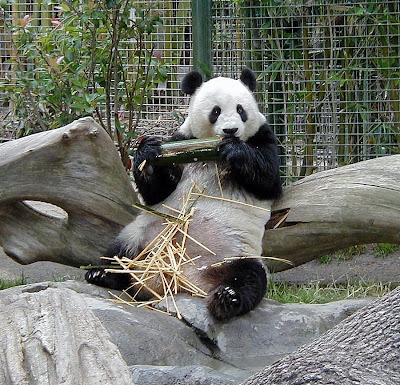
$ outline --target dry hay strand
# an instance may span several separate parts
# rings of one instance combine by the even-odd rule
[[[126,274],[130,274],[135,282],[131,287],[137,291],[133,297],[128,293],[130,288],[124,291],[130,301],[123,300],[120,296],[117,300],[125,303],[130,302],[138,306],[144,306],[155,310],[154,305],[164,300],[166,304],[166,313],[171,315],[169,298],[178,318],[182,318],[174,297],[179,292],[183,291],[195,296],[206,297],[207,293],[188,279],[182,272],[182,268],[185,264],[192,263],[201,256],[190,258],[186,251],[186,245],[188,238],[210,253],[216,254],[188,234],[189,226],[195,210],[194,203],[199,198],[194,198],[193,186],[183,203],[181,211],[169,207],[165,207],[175,213],[175,217],[158,213],[143,207],[139,207],[154,215],[161,216],[166,222],[165,228],[150,242],[142,252],[133,259],[115,256],[109,259],[113,264],[117,264],[119,268],[113,269],[106,269],[107,272]],[[143,302],[135,299],[142,289],[147,290],[157,299]],[[156,291],[152,287],[155,282],[160,286],[162,294]]]

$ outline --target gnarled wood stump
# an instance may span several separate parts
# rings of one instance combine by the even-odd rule
[[[114,144],[104,129],[91,118],[82,118],[64,127],[55,130],[39,133],[0,145],[0,244],[8,255],[21,263],[26,264],[41,260],[46,260],[74,266],[92,263],[98,264],[99,258],[113,238],[118,234],[122,227],[130,222],[135,214],[131,205],[136,198],[128,176],[121,162]],[[27,200],[42,201],[61,207],[69,215],[64,218],[51,217],[35,210],[23,201]]]

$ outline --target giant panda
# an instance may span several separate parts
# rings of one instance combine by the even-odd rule
[[[184,165],[159,166],[155,164],[156,156],[161,152],[161,141],[152,137],[142,140],[133,159],[133,173],[137,187],[146,204],[158,211],[171,213],[164,206],[180,209],[183,194],[187,194],[194,182],[203,190],[205,195],[218,196],[249,204],[249,206],[200,197],[196,202],[193,218],[189,230],[190,235],[213,251],[216,255],[207,252],[192,241],[187,244],[189,257],[201,255],[195,264],[184,264],[183,272],[189,280],[208,293],[207,306],[212,316],[219,320],[225,320],[247,313],[257,306],[266,293],[267,275],[260,260],[264,227],[270,216],[271,202],[281,195],[278,153],[275,135],[258,109],[253,93],[256,87],[256,80],[252,70],[245,68],[238,80],[219,76],[204,83],[199,72],[193,71],[183,77],[181,90],[190,96],[187,118],[172,137],[171,141],[217,136],[222,138],[219,145],[220,160],[216,162],[192,163]],[[124,229],[110,246],[106,254],[134,257],[163,229],[163,220],[143,211]],[[130,275],[110,273],[95,267],[86,273],[86,280],[91,283],[116,289],[128,289],[132,284]],[[233,256],[244,256],[250,258],[234,259],[216,266],[211,265]],[[150,299],[151,293],[140,290],[139,300]],[[152,282],[152,290],[161,290],[161,282]],[[143,170],[140,166],[145,159],[147,164]]]

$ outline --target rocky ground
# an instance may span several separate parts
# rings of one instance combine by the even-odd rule
[[[18,360],[33,360],[41,365],[31,368],[31,375],[52,375],[55,383],[59,383],[58,373],[42,371],[39,366],[48,367],[50,360],[55,367],[70,367],[72,362],[76,372],[70,374],[73,378],[83,378],[81,383],[87,383],[84,376],[93,374],[86,368],[81,368],[77,363],[90,362],[94,365],[114,360],[123,370],[126,379],[122,381],[122,371],[117,374],[120,384],[150,385],[156,383],[160,385],[234,385],[313,340],[362,307],[371,302],[370,298],[338,301],[322,305],[296,304],[283,304],[267,299],[254,311],[225,323],[215,321],[209,316],[203,300],[183,295],[176,297],[177,305],[183,316],[183,321],[156,311],[111,302],[109,291],[83,282],[84,270],[47,262],[39,262],[23,267],[13,261],[0,249],[0,279],[14,280],[23,277],[31,284],[0,291],[0,302],[3,310],[0,316],[0,326],[8,328],[6,341],[0,342],[0,356],[10,356],[9,345],[26,335],[25,352],[17,341],[14,354],[0,370],[0,383],[18,384],[18,382],[1,381],[16,373],[25,376],[26,367]],[[362,253],[344,261],[334,260],[327,264],[315,261],[275,275],[274,279],[297,283],[306,283],[322,279],[325,283],[346,281],[350,279],[370,281],[400,282],[400,249],[385,258],[375,257],[373,248],[367,247]],[[96,325],[94,338],[98,346],[89,356],[77,359],[76,352],[84,352],[89,330],[81,325]],[[54,353],[46,356],[44,346],[58,346]],[[46,323],[42,322],[41,314],[47,314]],[[57,325],[54,330],[45,325]],[[103,345],[112,350],[103,351]]]
[[[355,255],[343,257],[333,257],[331,261],[327,263],[323,263],[318,259],[292,269],[274,275],[276,279],[296,284],[307,284],[313,282],[319,282],[328,284],[333,283],[341,284],[354,281],[360,281],[368,283],[377,282],[400,284],[400,248],[398,248],[386,256],[382,256],[374,245],[363,246]]]
[[[110,301],[108,290],[81,282],[70,281],[39,283],[15,287],[0,291],[0,327],[4,332],[0,341],[0,357],[8,357],[0,367],[0,383],[19,385],[23,383],[9,378],[39,378],[38,383],[76,383],[89,384],[100,383],[128,385],[218,385],[231,385],[236,384],[316,338],[362,307],[370,303],[372,299],[344,300],[321,305],[303,304],[282,304],[267,299],[254,311],[226,322],[219,322],[210,317],[203,300],[186,295],[176,296],[176,303],[182,315],[182,320],[162,313]],[[94,377],[99,375],[98,370],[105,370],[104,374],[109,376],[106,381],[94,382]],[[120,366],[117,382],[115,376],[107,364]],[[39,381],[43,377],[51,381]],[[129,380],[129,370],[133,381]]]

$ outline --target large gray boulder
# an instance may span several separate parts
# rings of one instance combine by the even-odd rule
[[[113,302],[107,290],[77,281],[33,284],[0,291],[1,306],[0,325],[4,332],[0,340],[0,355],[3,359],[0,371],[0,384],[25,384],[24,378],[40,378],[39,384],[63,383],[64,378],[68,384],[131,384],[133,380],[128,372],[129,366],[137,385],[157,384],[166,385],[177,384],[196,385],[232,384],[244,379],[313,340],[371,300],[340,301],[325,305],[281,304],[266,300],[255,311],[227,322],[217,322],[210,318],[203,300],[182,295],[177,297],[177,304],[183,316],[183,320],[154,311]]]
[[[126,385],[132,385],[132,377],[115,344],[111,342],[109,335],[94,314],[87,309],[87,304],[83,298],[72,290],[64,288],[52,288],[46,285],[34,285],[14,289],[10,289],[0,292],[0,305],[2,310],[0,316],[0,383],[9,385],[52,384],[67,384],[71,385],[92,384],[103,384],[107,385],[116,383]]]

